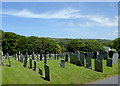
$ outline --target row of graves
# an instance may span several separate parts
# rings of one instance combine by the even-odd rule
[[[12,56],[15,60],[19,61],[24,64],[22,65],[25,67],[27,67],[27,64],[30,64],[29,68],[32,69],[33,67],[35,68],[32,70],[36,71],[37,69],[37,62],[44,60],[45,77],[46,80],[50,81],[50,70],[48,65],[47,64],[47,60],[53,60],[51,59],[59,60],[59,58],[62,58],[62,60],[60,60],[60,67],[65,68],[65,62],[69,62],[76,65],[81,66],[82,66],[89,69],[93,69],[92,66],[92,62],[93,60],[91,59],[94,59],[94,64],[95,68],[94,70],[99,72],[103,72],[103,60],[106,60],[106,66],[111,67],[112,67],[112,64],[116,64],[118,63],[118,59],[120,59],[120,50],[116,53],[112,52],[114,51],[105,52],[107,51],[102,52],[104,51],[97,52],[91,53],[93,52],[89,52],[82,54],[78,51],[77,51],[74,53],[70,53],[66,52],[68,53],[56,54],[45,54],[39,53],[41,54],[35,54],[34,51],[32,55],[28,55],[27,51],[25,55],[21,55],[23,54],[19,52],[18,56],[16,52],[16,54]],[[10,67],[11,67],[10,57],[8,53],[7,53],[4,57],[2,53],[1,64],[1,65],[5,65],[4,64],[2,60],[4,58],[8,60],[9,64],[6,65]],[[43,70],[39,68],[39,74],[42,75],[43,75]],[[32,64],[32,61],[34,61],[34,66]],[[69,60],[70,58],[70,62]],[[30,58],[31,57],[33,58]]]

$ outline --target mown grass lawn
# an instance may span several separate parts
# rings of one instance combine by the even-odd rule
[[[103,64],[104,66],[103,73],[94,71],[94,61],[92,58],[92,70],[85,68],[86,67],[77,66],[68,62],[66,62],[66,68],[64,68],[60,67],[60,59],[58,60],[47,60],[47,65],[49,66],[50,72],[50,81],[47,81],[42,78],[43,77],[45,77],[44,65],[44,61],[38,61],[37,64],[37,71],[33,71],[33,69],[29,69],[29,60],[27,64],[28,67],[23,67],[23,63],[22,63],[18,61],[14,60],[14,58],[10,58],[12,66],[11,67],[5,66],[2,67],[2,84],[85,84],[83,83],[94,81],[108,77],[112,75],[117,75],[118,73],[118,65],[114,64],[113,63],[113,67],[107,67],[106,65],[106,61],[104,60]],[[43,71],[43,76],[42,76],[38,74],[39,70],[40,67]],[[6,63],[8,63],[4,58],[4,63],[8,64]]]

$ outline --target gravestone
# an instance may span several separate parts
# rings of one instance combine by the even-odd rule
[[[96,50],[94,53],[93,59],[97,59],[98,57],[98,52]]]
[[[103,55],[103,51],[101,49],[99,53],[99,54]]]
[[[30,59],[30,67],[28,67],[32,69],[32,59]]]
[[[43,75],[43,73],[42,69],[39,68],[39,74],[42,75]]]
[[[20,62],[23,62],[23,57],[21,52],[20,58]]]
[[[27,58],[28,54],[26,51],[24,62],[24,67],[27,67],[27,60],[28,56]]]
[[[15,60],[17,60],[17,52],[15,55]]]
[[[44,56],[44,63],[47,64],[47,58],[45,53]]]
[[[83,53],[85,54],[85,59],[87,57],[87,53]]]
[[[20,50],[19,52],[18,55],[19,53],[18,57],[18,61],[20,61]]]
[[[103,60],[103,55],[101,54],[98,55],[98,60],[101,61]]]
[[[61,60],[60,65],[61,67],[65,68],[65,60]]]
[[[106,66],[112,67],[112,59],[107,59],[107,65]]]
[[[91,69],[92,69],[92,66],[91,57],[86,57],[86,68]]]
[[[68,54],[66,53],[65,57],[65,61],[68,62]]]
[[[105,52],[104,50],[103,55],[104,60],[107,60],[108,59],[108,55],[106,51]]]
[[[50,81],[50,77],[49,66],[48,67],[45,63],[44,67],[45,65],[45,79],[49,81]]]
[[[92,52],[88,52],[87,54],[87,58],[88,57],[92,58]]]
[[[42,53],[40,53],[40,62],[42,59]]]
[[[49,58],[51,58],[51,53],[49,53]]]
[[[113,64],[117,64],[118,62],[118,55],[119,57],[118,53],[114,53],[113,55],[112,62]]]
[[[9,64],[10,65],[6,65],[10,67],[11,67],[11,62],[10,61],[9,54],[7,52],[7,56]]]
[[[75,52],[76,56],[76,65],[81,66],[82,66],[82,62],[80,60],[80,52],[78,51]]]
[[[37,61],[39,61],[38,52],[37,55],[36,53]]]
[[[34,71],[36,71],[36,65],[37,67],[36,61],[34,61]]]
[[[81,53],[80,60],[82,64],[83,67],[84,65],[84,60],[85,56],[86,55],[82,54]]]
[[[55,54],[55,60],[56,58],[56,52]]]
[[[120,59],[120,50],[118,50],[119,57],[117,58]]]
[[[32,57],[33,61],[35,58],[34,57],[34,53],[33,51]]]
[[[112,58],[114,53],[113,51],[109,51],[109,58]]]
[[[103,72],[103,61],[97,60],[95,60],[95,71],[102,72]]]
[[[59,60],[59,54],[57,54],[57,60]]]

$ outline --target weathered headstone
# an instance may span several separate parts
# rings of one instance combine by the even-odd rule
[[[49,66],[48,67],[45,63],[45,79],[49,81],[50,81],[50,77]]]
[[[17,52],[15,55],[15,60],[17,60]]]
[[[112,59],[107,59],[107,65],[106,66],[112,67]]]
[[[36,61],[34,61],[34,71],[36,71],[36,65],[37,67]]]
[[[85,56],[86,55],[82,54],[81,53],[80,60],[82,64],[83,67],[84,65],[84,60]]]
[[[44,56],[44,63],[47,64],[47,58],[45,53]]]
[[[98,52],[96,50],[94,53],[93,59],[97,59],[98,57]]]
[[[42,59],[42,53],[40,53],[40,62]]]
[[[36,53],[37,61],[39,61],[38,52],[37,55]]]
[[[59,54],[57,54],[57,60],[59,60]]]
[[[39,74],[42,75],[43,75],[43,73],[42,69],[39,68]]]
[[[33,61],[35,58],[34,57],[34,53],[33,51],[32,57]]]
[[[98,55],[98,60],[101,61],[103,60],[103,55],[101,54]]]
[[[49,58],[51,58],[51,53],[49,53]]]
[[[92,69],[92,66],[91,57],[86,57],[86,68],[91,69]]]
[[[108,55],[106,51],[105,52],[104,50],[103,55],[104,60],[107,60],[108,59]]]
[[[80,52],[78,51],[75,52],[76,56],[76,65],[81,66],[82,66],[82,63],[80,59]]]
[[[118,53],[114,53],[113,55],[112,62],[113,64],[117,64],[118,62],[118,55],[119,57]]]
[[[11,62],[10,61],[9,54],[7,52],[7,56],[9,63],[10,64],[6,66],[12,67],[11,66]]]
[[[95,71],[102,72],[103,72],[103,61],[97,60],[95,60]]]
[[[21,52],[20,58],[20,62],[23,62],[23,56]]]
[[[68,62],[68,54],[66,53],[65,57],[65,61]]]
[[[27,67],[27,63],[28,53],[26,51],[24,62],[24,67]]]
[[[32,59],[30,59],[30,67],[28,67],[32,69]]]
[[[113,51],[109,51],[109,58],[112,58],[114,53]]]
[[[65,68],[65,60],[61,60],[60,65],[61,67]]]

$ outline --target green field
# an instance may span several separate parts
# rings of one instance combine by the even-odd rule
[[[106,65],[106,61],[102,62],[104,63],[104,65],[103,73],[94,71],[94,60],[92,60],[93,69],[91,70],[84,67],[77,66],[68,62],[68,64],[66,61],[66,68],[64,68],[60,67],[60,59],[58,60],[47,60],[47,65],[49,66],[50,70],[50,77],[51,81],[47,81],[42,78],[45,77],[44,66],[44,61],[38,61],[37,64],[37,71],[33,71],[33,69],[29,69],[28,67],[24,68],[26,67],[23,67],[23,63],[20,62],[15,60],[12,58],[10,58],[12,66],[11,67],[5,66],[2,67],[2,84],[83,84],[89,82],[94,81],[105,78],[106,77],[108,77],[112,75],[117,75],[118,73],[118,65],[115,64],[114,63],[112,68],[110,67],[105,66]],[[38,70],[40,67],[43,71],[43,76],[42,76],[38,74]],[[6,63],[8,63],[4,58],[4,63],[8,64]],[[28,66],[29,66],[29,60],[27,65]]]

